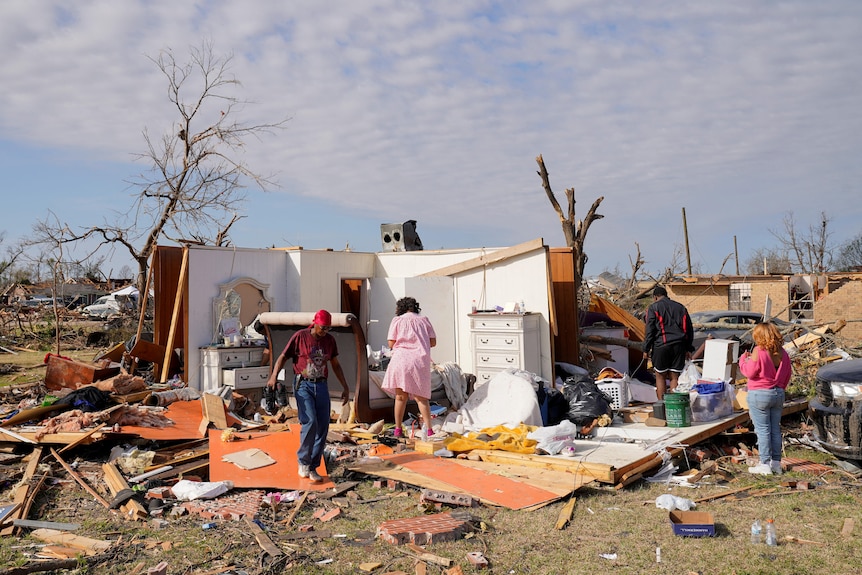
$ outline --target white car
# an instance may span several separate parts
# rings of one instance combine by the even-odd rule
[[[99,298],[92,304],[87,306],[82,309],[83,313],[91,318],[98,318],[105,319],[120,313],[121,308],[121,304],[114,295],[107,295]]]

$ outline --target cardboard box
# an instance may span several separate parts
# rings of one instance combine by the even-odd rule
[[[734,340],[714,339],[708,339],[705,346],[703,367],[702,370],[702,378],[709,380],[717,380],[734,382],[736,378],[737,364],[739,352],[739,342]]]
[[[669,513],[670,522],[671,522],[674,534],[678,536],[698,537],[715,536],[715,527],[713,515],[707,512],[689,511],[674,510]]]

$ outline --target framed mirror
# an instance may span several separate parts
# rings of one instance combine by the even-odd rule
[[[222,325],[234,326],[238,323],[240,331],[251,324],[258,314],[271,311],[273,302],[268,292],[269,284],[264,284],[250,277],[240,277],[219,285],[219,294],[213,301],[213,344],[222,344]]]

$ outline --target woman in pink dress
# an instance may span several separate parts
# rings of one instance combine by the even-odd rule
[[[430,427],[431,365],[430,348],[436,346],[436,332],[427,317],[421,316],[419,303],[413,297],[403,297],[396,302],[396,316],[392,319],[388,333],[388,344],[392,352],[381,388],[395,394],[394,416],[396,426],[394,432],[395,437],[403,436],[402,425],[408,399],[412,396],[418,404],[422,422],[422,438],[433,435],[433,431]]]

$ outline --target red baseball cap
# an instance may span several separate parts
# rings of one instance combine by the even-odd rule
[[[313,324],[324,326],[331,326],[331,315],[328,311],[321,309],[315,313]]]

